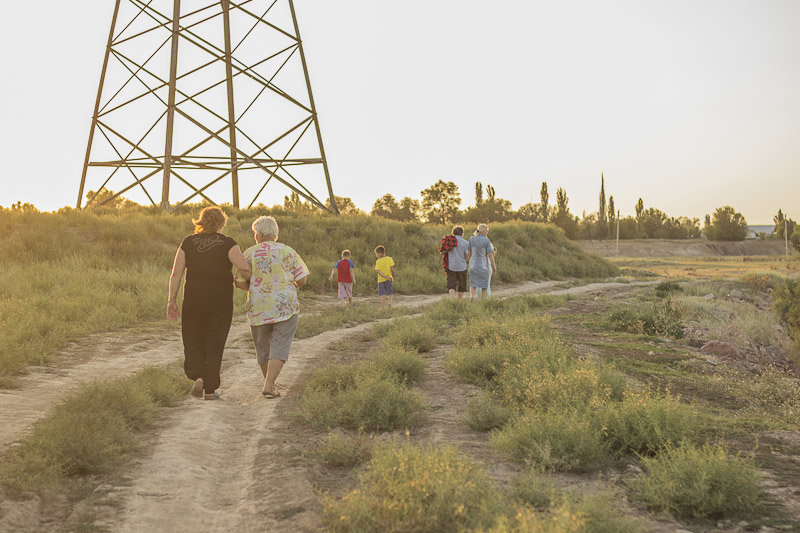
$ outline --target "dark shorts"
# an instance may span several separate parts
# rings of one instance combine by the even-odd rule
[[[461,272],[447,270],[446,275],[446,286],[447,290],[455,290],[458,292],[467,292],[467,274],[466,270]]]
[[[387,281],[383,281],[378,283],[378,295],[393,295],[393,283],[392,279]]]

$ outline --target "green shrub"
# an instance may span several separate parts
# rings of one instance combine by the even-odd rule
[[[371,439],[364,435],[350,436],[338,431],[334,431],[329,434],[317,450],[317,454],[321,461],[332,466],[343,467],[351,467],[356,466],[366,461],[370,458],[372,447],[372,443]]]
[[[772,289],[780,288],[781,282],[781,278],[775,275],[759,273],[748,273],[740,278],[740,282],[754,292],[766,292]]]
[[[697,447],[687,444],[675,447],[669,445],[656,457],[643,459],[646,472],[630,483],[631,498],[642,501],[650,508],[671,514],[680,519],[713,519],[737,516],[748,516],[756,510],[761,500],[762,492],[759,486],[759,474],[751,459],[738,456],[730,456],[723,447],[712,445]]]
[[[512,486],[511,496],[516,500],[539,509],[545,509],[549,507],[559,493],[558,489],[552,479],[551,479],[538,468],[531,468],[523,475],[513,479]]]
[[[583,406],[594,405],[608,401],[615,397],[621,397],[626,385],[624,377],[615,372],[603,369],[595,364],[575,359],[574,366],[553,373],[540,369],[540,362],[531,356],[515,366],[507,366],[497,381],[497,393],[504,403],[524,408],[555,409],[563,408],[567,409]]]
[[[378,375],[361,369],[356,365],[343,365],[344,372],[338,373],[334,369],[337,365],[331,365],[312,375],[306,383],[298,400],[294,415],[300,421],[321,429],[328,429],[339,426],[354,429],[382,431],[411,427],[417,423],[424,408],[423,400],[419,394],[410,390],[396,378]]]
[[[580,533],[637,533],[645,530],[640,521],[624,515],[619,509],[619,507],[610,494],[591,494],[581,499],[575,505],[575,511],[586,520]]]
[[[360,487],[340,498],[328,497],[324,505],[328,529],[337,532],[355,532],[370,531],[403,532],[410,531],[423,532],[462,531],[487,526],[494,522],[498,509],[499,500],[497,491],[490,483],[482,469],[460,456],[454,447],[418,447],[405,443],[392,443],[377,447],[368,468],[359,475]]]
[[[781,286],[773,292],[774,300],[773,306],[781,320],[787,327],[791,335],[794,339],[796,343],[800,344],[800,279],[786,278]]]
[[[668,444],[673,444],[696,437],[700,432],[702,421],[693,408],[668,395],[655,396],[650,394],[635,393],[628,394],[622,402],[604,405],[598,416],[602,422],[605,440],[610,449],[625,453],[653,454]]]
[[[487,431],[499,428],[505,425],[512,416],[512,411],[506,406],[492,399],[491,396],[485,393],[481,393],[467,401],[467,406],[466,423],[469,427],[478,431]]]
[[[516,462],[537,465],[548,470],[559,471],[582,472],[596,470],[607,457],[607,449],[603,441],[601,429],[586,410],[559,410],[552,411],[530,411],[523,416],[509,423],[491,436],[491,444]]]
[[[373,357],[372,363],[378,375],[396,378],[401,382],[410,385],[415,384],[422,380],[425,369],[425,361],[420,357],[416,351],[409,351],[406,349],[389,347],[380,352]]]
[[[458,348],[448,353],[445,362],[446,368],[464,381],[481,386],[489,386],[501,372],[508,360],[516,358],[513,350],[507,351],[495,346],[487,346],[472,348]]]
[[[440,336],[429,324],[420,319],[395,319],[388,327],[388,332],[386,336],[386,340],[389,345],[410,349],[422,353],[431,351],[435,347]]]
[[[656,297],[660,298],[664,298],[670,295],[670,294],[683,291],[682,287],[678,283],[670,281],[665,281],[660,283],[655,287],[654,292]]]
[[[338,401],[341,405],[336,405],[333,409],[342,408],[344,413],[343,425],[348,428],[380,431],[387,431],[411,427],[417,424],[424,409],[424,403],[422,397],[416,392],[409,390],[406,386],[394,379],[366,376],[355,388],[340,395]]]
[[[748,398],[751,403],[762,407],[783,408],[800,407],[800,385],[789,372],[773,367],[767,367],[758,378],[755,383],[751,383],[750,392]]]
[[[667,297],[662,302],[654,302],[651,308],[628,308],[618,309],[611,312],[608,322],[611,329],[631,333],[664,337],[679,338],[683,337],[683,327],[682,322],[683,312],[671,298]]]

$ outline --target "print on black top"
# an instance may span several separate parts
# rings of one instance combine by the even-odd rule
[[[186,281],[184,289],[184,300],[231,298],[233,293],[233,283],[232,266],[228,256],[229,249],[237,245],[234,239],[218,233],[201,233],[188,236],[183,241],[181,245],[186,257]]]

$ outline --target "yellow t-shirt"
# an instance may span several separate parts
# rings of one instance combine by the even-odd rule
[[[394,266],[394,262],[392,258],[388,256],[385,256],[376,260],[375,269],[387,277],[392,281],[393,277],[391,271],[391,267]],[[378,283],[383,282],[388,280],[378,275]]]

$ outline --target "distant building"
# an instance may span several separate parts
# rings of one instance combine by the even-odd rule
[[[764,237],[772,237],[775,232],[775,225],[753,225],[748,227],[746,239],[756,239],[760,238],[760,234],[764,234]]]

